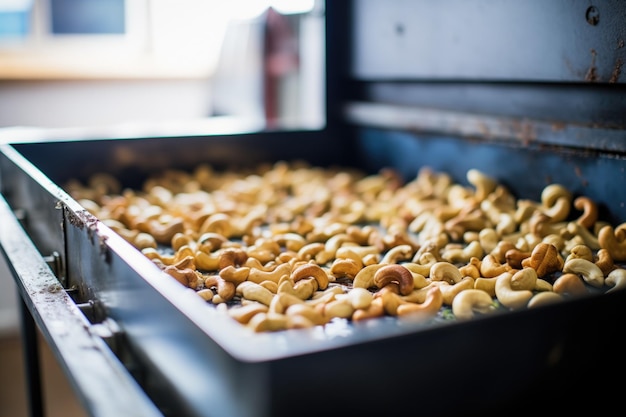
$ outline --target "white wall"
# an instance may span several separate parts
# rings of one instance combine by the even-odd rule
[[[101,126],[132,121],[158,121],[207,117],[212,113],[211,104],[211,87],[208,79],[192,79],[188,80],[111,80],[41,81],[8,81],[0,82],[0,127],[25,126],[48,127]]]

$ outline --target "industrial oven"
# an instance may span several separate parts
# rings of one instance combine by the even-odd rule
[[[543,306],[482,316],[468,321],[444,320],[418,324],[384,316],[361,323],[339,321],[321,328],[253,333],[223,314],[174,280],[165,280],[156,265],[72,198],[62,186],[72,179],[85,180],[99,171],[114,175],[125,187],[139,188],[146,178],[169,169],[188,170],[206,162],[218,168],[243,169],[262,163],[301,160],[320,167],[345,166],[375,173],[389,166],[408,181],[426,165],[467,185],[466,172],[477,168],[508,187],[517,198],[537,200],[546,185],[557,183],[598,203],[599,218],[618,227],[626,221],[626,92],[621,68],[626,57],[626,7],[621,1],[450,1],[356,0],[325,3],[325,70],[326,126],[316,130],[210,131],[191,134],[110,134],[51,135],[37,140],[11,140],[0,147],[0,243],[24,303],[24,323],[33,411],[39,408],[35,327],[41,330],[88,414],[95,416],[241,416],[368,415],[494,415],[537,410],[563,411],[591,407],[599,411],[619,403],[620,375],[625,369],[623,332],[626,315],[626,291],[619,289]]]

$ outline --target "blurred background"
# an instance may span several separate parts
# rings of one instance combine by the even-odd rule
[[[14,140],[14,134],[32,130],[96,129],[101,127],[144,128],[149,132],[198,131],[218,121],[228,121],[231,126],[316,129],[324,125],[323,85],[324,8],[321,0],[0,0],[0,140]],[[15,285],[4,259],[0,256],[0,415],[26,416],[23,369],[21,361],[19,299]],[[43,346],[44,391],[50,394],[49,415],[70,416],[79,409],[49,351]]]
[[[197,119],[213,116],[232,116],[250,118],[273,125],[315,127],[322,123],[321,75],[323,68],[323,3],[319,0],[178,0],[174,2],[167,0],[0,0],[0,126],[38,126],[53,127],[106,125],[123,123]]]
[[[189,127],[222,118],[269,128],[320,128],[323,124],[323,3],[319,0],[228,0],[0,0],[0,129],[8,131],[7,140],[15,128],[60,128],[144,125],[158,128],[161,124],[187,131]],[[16,319],[10,276],[0,268],[0,330],[15,327]]]

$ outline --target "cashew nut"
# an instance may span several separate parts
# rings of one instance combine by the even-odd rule
[[[430,278],[435,281],[445,281],[451,284],[455,284],[461,281],[463,277],[460,272],[458,268],[454,265],[448,262],[442,261],[436,263],[431,267],[430,274]]]
[[[294,283],[304,278],[311,277],[315,279],[320,290],[324,290],[328,287],[329,283],[329,277],[324,269],[318,265],[311,263],[307,263],[297,267],[292,271],[290,276]]]
[[[281,277],[291,275],[292,271],[292,266],[287,263],[282,264],[278,264],[274,269],[269,271],[252,268],[250,269],[247,280],[255,283],[259,284],[264,281],[270,280],[278,284]]]
[[[409,270],[403,266],[398,264],[392,264],[388,265],[385,265],[376,271],[374,275],[374,283],[378,288],[382,288],[395,281],[399,286],[399,290],[402,295],[406,295],[412,292],[414,287],[413,276]]]
[[[376,286],[374,279],[375,273],[381,268],[386,265],[382,264],[371,264],[373,265],[368,265],[361,269],[355,277],[353,281],[353,288],[363,288],[368,289]]]
[[[401,317],[409,317],[412,319],[424,319],[432,317],[438,314],[443,304],[443,296],[439,287],[432,287],[427,292],[425,301],[421,304],[405,302],[401,304],[397,307],[396,314]]]
[[[465,320],[473,318],[477,312],[478,313],[485,314],[490,312],[493,308],[493,301],[492,296],[483,290],[475,289],[468,289],[459,293],[454,299],[452,303],[452,311],[455,317],[459,320]]]
[[[246,299],[259,302],[269,307],[274,297],[273,293],[259,284],[250,281],[246,281],[239,284],[236,288],[236,292]],[[218,290],[219,293],[219,287]]]
[[[599,267],[592,262],[585,259],[571,259],[564,264],[563,273],[572,273],[579,274],[583,278],[585,282],[597,288],[601,288],[604,284],[604,275]]]
[[[511,287],[511,283],[513,275],[509,272],[506,272],[498,276],[495,286],[495,293],[498,300],[502,305],[511,309],[518,309],[524,307],[533,296],[533,292],[529,290],[515,290]]]
[[[538,277],[542,277],[548,274],[559,271],[563,268],[564,261],[558,250],[554,245],[547,243],[538,243],[533,249],[529,258],[522,260],[522,267],[530,267],[536,270]]]
[[[556,223],[565,220],[569,214],[572,197],[571,193],[565,186],[558,184],[550,184],[544,188],[541,195],[542,209],[545,214],[551,218],[551,222]]]
[[[598,209],[597,205],[593,200],[588,197],[580,196],[574,200],[573,205],[577,210],[581,210],[583,212],[576,221],[576,223],[585,228],[590,229],[596,222],[598,218]]]
[[[623,224],[614,229],[611,225],[607,225],[601,228],[598,233],[598,240],[600,247],[608,251],[614,261],[618,262],[622,262],[626,261],[626,224]]]
[[[237,268],[231,265],[229,265],[222,269],[218,272],[219,276],[223,278],[226,281],[232,282],[236,286],[245,281],[246,281],[250,272],[250,267],[243,267]]]
[[[204,283],[205,288],[217,287],[217,293],[223,301],[229,301],[235,296],[236,292],[236,287],[234,283],[225,280],[218,275],[211,275],[205,278]]]
[[[547,291],[548,292],[541,292],[536,294],[528,301],[527,306],[528,308],[532,308],[550,304],[564,300],[563,298],[559,293]]]
[[[402,245],[396,246],[390,249],[383,257],[380,263],[384,263],[393,264],[402,261],[410,259],[413,255],[413,247],[409,245],[404,244]]]
[[[605,283],[611,287],[607,292],[611,292],[619,289],[626,288],[626,269],[621,268],[617,268],[610,272],[606,278]]]
[[[261,303],[255,302],[254,302],[234,308],[228,310],[228,315],[237,321],[242,324],[247,324],[251,318],[260,313],[267,313],[269,309],[267,305]]]
[[[584,283],[583,279],[577,274],[573,273],[565,273],[557,278],[554,282],[553,287],[553,291],[559,294],[566,294],[576,296],[587,294],[588,290]]]
[[[513,275],[511,279],[511,288],[514,290],[534,290],[536,286],[538,278],[536,271],[533,268],[527,267],[520,270],[516,271]]]
[[[448,305],[452,305],[454,298],[460,293],[468,289],[473,289],[475,280],[470,277],[464,277],[462,280],[455,284],[450,284],[445,281],[432,281],[437,283],[443,297],[443,304]]]

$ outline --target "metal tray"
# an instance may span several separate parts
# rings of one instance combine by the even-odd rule
[[[316,329],[252,334],[172,280],[164,279],[158,267],[83,209],[58,184],[104,170],[117,175],[124,184],[135,187],[141,179],[169,167],[190,169],[202,161],[229,168],[285,159],[307,159],[313,164],[354,166],[368,170],[391,164],[407,175],[414,175],[423,162],[415,147],[425,144],[417,135],[374,129],[357,130],[349,154],[326,132],[285,132],[195,136],[33,141],[1,145],[0,178],[8,213],[20,219],[27,236],[43,259],[55,254],[54,276],[34,276],[19,257],[24,243],[14,243],[20,227],[4,221],[0,242],[22,285],[22,292],[33,304],[38,322],[55,345],[59,357],[94,415],[106,415],[93,391],[112,390],[110,382],[124,375],[125,386],[137,386],[122,393],[118,407],[141,405],[151,411],[168,415],[213,416],[278,416],[287,415],[411,413],[417,410],[432,415],[500,413],[511,406],[534,408],[532,398],[540,392],[552,398],[569,395],[610,370],[621,369],[626,362],[612,353],[624,346],[619,330],[626,312],[626,291],[578,299],[540,308],[486,316],[466,323],[448,322],[419,323],[387,318],[352,324],[341,322]],[[454,148],[456,155],[479,152],[483,161],[491,160],[490,151],[504,158],[510,152],[519,160],[544,166],[545,174],[591,193],[612,195],[605,203],[614,217],[624,221],[622,192],[613,189],[624,184],[623,160],[583,154],[469,146]],[[92,346],[94,337],[104,339],[111,350],[98,346],[99,360],[93,361],[67,340],[68,326],[51,325],[51,317],[75,316],[77,304],[86,318],[82,325]],[[50,287],[62,299],[41,312],[37,292],[50,296]],[[578,167],[548,172],[546,161],[557,159]],[[622,169],[618,184],[606,184],[602,174]],[[508,172],[510,183],[519,175],[513,162],[506,170],[495,166],[487,171]],[[448,150],[451,137],[427,146]],[[452,170],[459,172],[472,162],[466,158]],[[436,164],[449,168],[443,156]],[[55,277],[64,287],[50,286]],[[85,375],[92,371],[105,379]],[[431,163],[438,151],[429,152]]]

